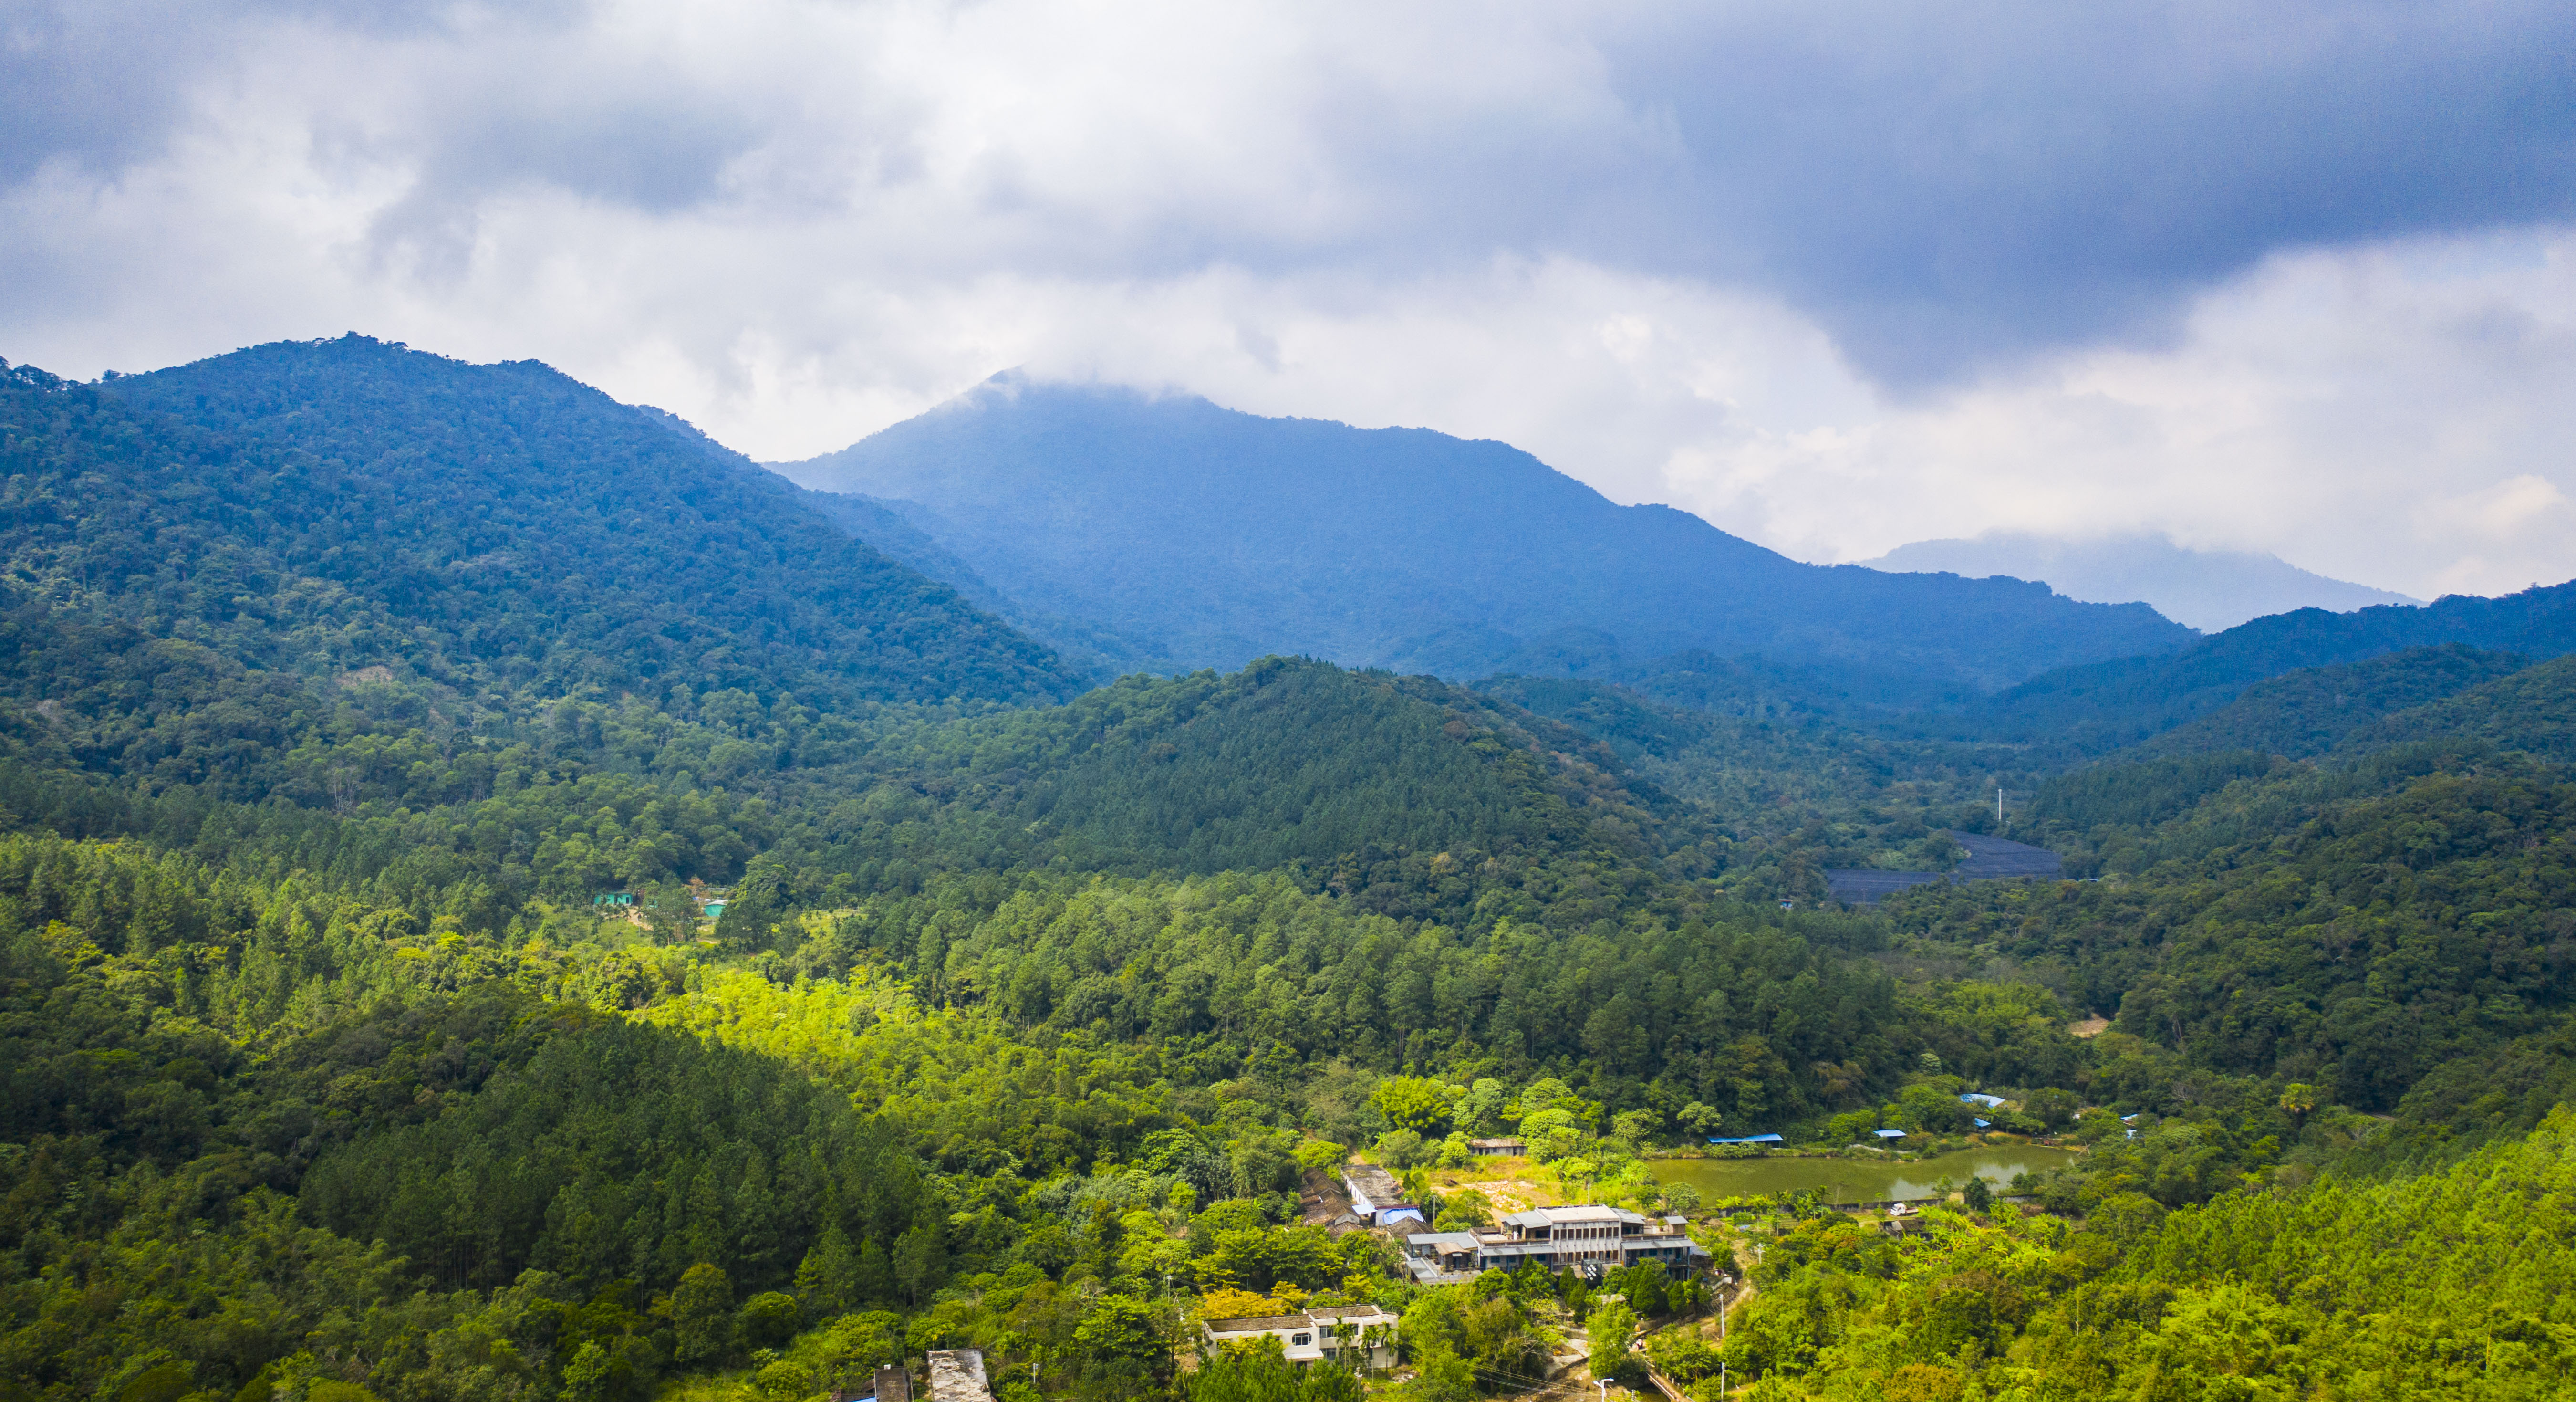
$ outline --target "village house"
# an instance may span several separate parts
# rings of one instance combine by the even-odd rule
[[[1468,1141],[1469,1154],[1474,1157],[1526,1157],[1527,1150],[1525,1141],[1517,1138],[1478,1138]]]
[[[1426,1225],[1429,1217],[1420,1205],[1402,1199],[1403,1190],[1395,1178],[1384,1170],[1370,1165],[1354,1163],[1345,1167],[1344,1182],[1350,1196],[1353,1214],[1361,1221],[1372,1227],[1390,1227],[1403,1220]]]
[[[1533,1260],[1551,1273],[1569,1268],[1596,1279],[1602,1272],[1648,1262],[1661,1263],[1672,1276],[1685,1276],[1707,1267],[1710,1253],[1689,1239],[1684,1217],[1649,1218],[1633,1211],[1598,1205],[1535,1208],[1501,1217],[1496,1225],[1464,1231],[1414,1234],[1405,1238],[1409,1270],[1421,1283],[1434,1284],[1466,1279],[1487,1270],[1517,1271]]]
[[[1277,1339],[1289,1363],[1303,1365],[1318,1362],[1352,1365],[1369,1371],[1395,1366],[1398,1316],[1374,1304],[1320,1307],[1293,1314],[1206,1320],[1202,1331],[1212,1347],[1252,1341],[1267,1336]]]

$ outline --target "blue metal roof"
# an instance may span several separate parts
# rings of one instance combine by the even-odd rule
[[[1712,1138],[1707,1141],[1711,1144],[1756,1144],[1785,1142],[1780,1134],[1771,1133],[1761,1135],[1738,1138]]]

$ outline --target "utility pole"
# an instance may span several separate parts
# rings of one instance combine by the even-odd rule
[[[1997,792],[1997,815],[1998,829],[2000,830],[2004,821],[2004,789],[1999,786]]]

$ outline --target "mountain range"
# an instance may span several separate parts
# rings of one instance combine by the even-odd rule
[[[1241,417],[1191,402],[998,386],[891,459],[950,463],[995,504],[889,473],[883,497],[799,488],[689,428],[529,362],[479,366],[351,336],[85,384],[0,365],[0,1402],[591,1402],[863,1395],[931,1349],[982,1347],[1000,1402],[1365,1402],[1356,1373],[1232,1348],[1186,1369],[1171,1321],[1396,1312],[1414,1396],[1473,1402],[1479,1379],[1531,1376],[1570,1319],[1599,1339],[1669,1320],[1597,1379],[1838,1396],[2165,1395],[2178,1380],[2306,1394],[2353,1377],[2416,1396],[2537,1396],[2576,1367],[2561,1284],[2576,1280],[2576,589],[2265,617],[2211,636],[2026,584],[1801,567],[1666,512],[1611,506],[1500,445]],[[1503,1183],[1693,1223],[1717,1260],[1761,1255],[1718,1340],[1690,1320],[1708,1285],[1658,1262],[1424,1282],[1375,1236],[1300,1220],[1299,1203],[1355,1159],[1399,1171],[1438,1231],[1491,1221]],[[1982,1178],[1897,1240],[1799,1194],[1699,1196],[1713,1136],[1779,1139],[1816,1161],[2072,1146],[1996,1203]],[[1522,668],[1468,683],[1284,656],[1170,676],[1182,642],[1448,637],[1465,662]],[[2045,848],[2076,881],[1960,879],[1837,909],[1825,869],[1940,871],[1994,837]],[[1660,541],[1743,587],[1730,593],[1625,554]],[[2026,673],[2058,652],[2113,647],[2137,627],[2142,650]],[[1502,1179],[1469,1143],[1508,1135],[1527,1151]],[[1101,682],[1115,649],[1159,660]]]
[[[1234,666],[1269,652],[1454,677],[1639,662],[1695,648],[1910,675],[1920,682],[2004,686],[2057,666],[2172,649],[2195,635],[2144,606],[2077,603],[2035,584],[1804,565],[1663,505],[1620,506],[1514,447],[1413,429],[1362,430],[1320,420],[1259,418],[1198,399],[1004,377],[841,451],[775,468],[803,486],[852,499],[830,509],[861,538],[929,573],[973,576],[960,588],[1062,648],[1098,651],[1110,665],[1165,671]]]
[[[2145,602],[2167,617],[2205,632],[2218,632],[2259,617],[2307,608],[2346,611],[2371,606],[2421,603],[2409,596],[2317,575],[2260,552],[2186,549],[2160,533],[2126,533],[2079,540],[2024,532],[1992,531],[1973,538],[1918,541],[1862,563],[1871,568],[1905,573],[1949,573],[1971,578],[2002,576],[2044,583],[2068,598],[2104,603]]]

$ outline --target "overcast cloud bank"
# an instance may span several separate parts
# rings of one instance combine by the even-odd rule
[[[1804,559],[1860,559],[1925,536],[2147,528],[2413,594],[2499,591],[2576,574],[2576,278],[2576,13],[2557,5],[2203,6],[1517,6],[878,4],[375,6],[12,3],[0,66],[0,250],[14,271],[0,306],[0,354],[82,376],[353,328],[476,359],[538,356],[623,397],[666,405],[758,458],[794,458],[840,446],[1004,369],[1185,388],[1242,408],[1510,439],[1623,501],[1665,500]]]

